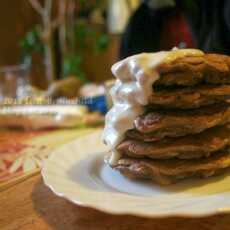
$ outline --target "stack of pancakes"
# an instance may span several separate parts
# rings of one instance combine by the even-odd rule
[[[194,56],[190,57],[185,57],[177,59],[171,63],[165,63],[160,66],[160,78],[154,83],[152,95],[148,98],[148,104],[145,109],[145,113],[135,119],[134,124],[134,129],[126,131],[125,138],[117,147],[122,156],[113,167],[122,173],[132,178],[142,178],[151,179],[161,184],[168,184],[173,183],[181,179],[193,176],[204,177],[208,177],[216,174],[230,167],[230,126],[228,126],[230,119],[230,107],[227,101],[230,97],[230,57],[222,55],[212,54],[206,54],[199,57]]]

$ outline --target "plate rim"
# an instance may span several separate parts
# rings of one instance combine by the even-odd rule
[[[189,212],[189,211],[181,213],[181,211],[174,211],[171,213],[146,213],[140,212],[137,210],[132,210],[134,211],[129,210],[123,211],[125,210],[116,210],[111,208],[112,204],[110,208],[106,207],[103,207],[103,205],[99,205],[94,203],[87,202],[85,201],[83,202],[78,199],[72,199],[66,194],[62,192],[64,191],[58,191],[58,190],[50,181],[48,176],[47,178],[47,166],[50,161],[57,156],[62,153],[62,149],[65,149],[66,147],[74,144],[80,140],[97,133],[102,131],[101,130],[97,130],[89,134],[87,134],[75,140],[63,145],[55,150],[51,152],[51,153],[48,158],[44,161],[41,169],[41,173],[43,180],[44,184],[56,195],[59,197],[63,198],[74,204],[78,205],[82,207],[90,208],[112,215],[130,215],[138,217],[151,218],[167,218],[171,217],[188,218],[201,218],[219,214],[229,214],[230,212],[230,205],[229,207],[217,208],[213,208],[212,210],[204,212]],[[80,185],[76,183],[76,187]],[[76,160],[75,164],[77,162],[77,158]],[[95,154],[97,153],[93,153],[91,154]],[[230,193],[229,196],[230,198]]]

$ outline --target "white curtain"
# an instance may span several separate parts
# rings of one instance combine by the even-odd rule
[[[127,23],[130,16],[135,9],[136,9],[140,2],[140,0],[107,0],[109,1],[108,6],[108,26],[109,32],[114,34],[118,34],[122,33]]]

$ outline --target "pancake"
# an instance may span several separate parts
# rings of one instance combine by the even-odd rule
[[[117,149],[124,157],[124,155],[136,158],[144,158],[144,157],[156,159],[167,159],[176,157],[182,159],[190,159],[195,158],[208,157],[212,154],[224,148],[230,144],[230,130],[227,126],[223,127],[216,127],[205,131],[199,134],[192,135],[188,135],[184,137],[176,138],[166,138],[162,140],[155,142],[145,142],[132,139],[125,139],[122,143],[118,145]]]
[[[161,75],[160,79],[155,83],[155,86],[161,86],[166,87],[175,85],[186,86],[191,86],[196,85],[201,83],[216,84],[230,84],[230,57],[224,55],[216,54],[206,54],[202,56],[192,56],[180,58],[172,62],[162,64],[159,68]]]
[[[180,180],[185,178],[196,177],[202,177],[206,178],[220,173],[224,170],[230,167],[230,152],[227,148],[225,151],[222,151],[208,158],[195,159],[191,160],[172,159],[168,160],[137,159],[128,157],[124,158],[121,158],[115,166],[111,166],[115,169],[118,170],[123,174],[128,177],[133,178],[150,179],[160,184],[169,184],[174,183]]]
[[[198,108],[202,106],[212,105],[213,104],[225,101],[230,98],[230,85],[215,86],[205,85],[201,85],[203,86],[198,86],[196,87],[171,90],[165,90],[157,92],[155,92],[150,96],[148,100],[149,102],[148,106],[151,107],[160,108],[158,109],[165,108],[174,108],[187,109]]]
[[[141,133],[150,135],[156,139],[161,139],[165,137],[173,137],[186,136],[184,135],[199,133],[207,129],[218,125],[222,125],[228,123],[230,119],[230,107],[225,104],[223,105],[215,105],[198,109],[191,110],[187,111],[186,110],[164,111],[159,111],[149,112],[143,115],[136,118],[134,122],[135,129]]]
[[[150,179],[160,184],[171,184],[185,178],[196,177],[209,177],[230,168],[230,123],[230,57],[218,54],[205,54],[198,50],[174,49],[170,52],[144,53],[129,57],[112,66],[112,71],[117,79],[114,87],[110,90],[114,105],[106,117],[105,128],[103,134],[103,140],[110,148],[111,156],[106,157],[107,163],[114,169],[131,178]]]

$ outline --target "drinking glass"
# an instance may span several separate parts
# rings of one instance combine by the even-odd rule
[[[17,98],[21,97],[23,93],[23,89],[28,85],[28,76],[29,72],[28,69],[29,69],[27,65],[22,64],[22,65],[11,66],[7,66],[0,68],[0,99],[1,101],[5,99],[6,98]]]

